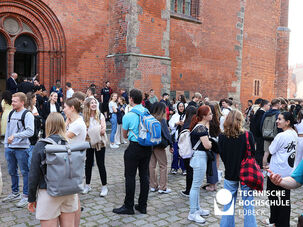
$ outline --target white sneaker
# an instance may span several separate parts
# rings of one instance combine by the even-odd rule
[[[123,141],[122,144],[127,144],[128,142],[127,141]]]
[[[16,194],[12,193],[10,194],[1,201],[4,202],[8,202],[12,201],[19,200],[21,199],[21,195],[18,193]]]
[[[84,190],[83,188],[82,194],[87,194],[90,190],[91,192],[91,187],[89,185],[85,185]]]
[[[158,190],[158,193],[162,194],[166,194],[171,193],[171,189],[167,188],[166,190]]]
[[[27,206],[28,204],[28,198],[23,196],[22,197],[18,203],[16,205],[18,208],[22,208]]]
[[[110,148],[115,149],[119,148],[119,146],[115,144],[110,144]]]
[[[117,145],[121,145],[121,143],[119,142],[114,143]]]
[[[155,192],[159,189],[151,187],[150,190],[151,192]]]
[[[101,192],[100,193],[100,197],[104,197],[108,194],[108,190],[107,186],[102,186]]]
[[[196,211],[196,212],[192,214],[190,213],[189,212],[188,219],[188,220],[193,221],[199,223],[205,223],[205,219],[202,217],[200,215],[199,211]]]
[[[209,210],[205,210],[201,208],[199,210],[199,214],[202,216],[207,216],[211,213],[210,212]]]

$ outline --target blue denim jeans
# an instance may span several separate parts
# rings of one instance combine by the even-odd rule
[[[193,156],[190,161],[190,165],[193,169],[193,180],[190,192],[190,213],[192,214],[196,212],[196,211],[200,209],[200,188],[201,186],[206,173],[207,163],[207,156],[206,152],[202,151],[195,151]]]
[[[113,113],[110,119],[110,120],[112,127],[110,138],[110,142],[113,143],[115,142],[115,136],[117,129],[117,114]]]
[[[18,166],[19,166],[21,173],[23,177],[23,193],[24,195],[28,195],[28,172],[29,174],[28,161],[29,156],[28,153],[28,149],[19,149],[5,148],[5,157],[7,161],[7,163],[8,171],[11,177],[12,185],[12,192],[14,193],[18,193],[19,191],[19,183]]]
[[[243,206],[244,212],[244,227],[256,227],[257,225],[255,216],[254,211],[254,207],[252,203],[250,202],[254,200],[254,196],[249,196],[248,193],[242,193]],[[236,205],[238,186],[239,188],[239,181],[232,181],[224,179],[224,188],[230,191],[232,195],[232,199],[230,203],[224,206],[224,211],[227,211],[230,207],[233,200]],[[235,222],[234,215],[222,215],[220,226],[223,227],[233,227],[235,226]],[[241,188],[242,192],[251,190],[248,186],[244,185],[241,185]],[[245,203],[248,199],[249,203]]]
[[[32,151],[34,147],[34,145],[30,145],[29,149],[28,150],[28,156],[29,154],[28,161],[28,169],[30,169],[32,156]]]
[[[173,144],[173,150],[174,148],[173,155],[173,159],[172,163],[171,168],[177,170],[180,168],[182,169],[182,171],[186,170],[186,168],[185,168],[183,160],[179,154],[178,147],[178,143],[176,142],[174,143]]]

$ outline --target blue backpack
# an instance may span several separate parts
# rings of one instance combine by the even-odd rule
[[[148,110],[142,112],[136,109],[132,109],[130,112],[136,113],[139,117],[140,122],[139,129],[139,137],[138,137],[133,133],[141,146],[153,146],[157,145],[161,143],[161,123],[150,114]]]

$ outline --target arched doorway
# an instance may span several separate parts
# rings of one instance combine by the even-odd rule
[[[59,20],[53,11],[41,0],[22,1],[18,0],[0,0],[0,32],[3,34],[7,41],[7,57],[6,61],[7,67],[7,77],[14,71],[23,76],[31,77],[37,73],[39,74],[38,78],[47,88],[54,84],[57,79],[59,79],[64,83],[65,79],[66,65],[66,57],[65,48],[66,48],[64,32]]]
[[[20,35],[15,41],[15,45],[16,51],[14,57],[14,71],[18,74],[20,79],[32,77],[36,74],[36,70],[37,46],[33,38],[27,35]]]
[[[5,90],[6,81],[7,69],[7,43],[5,38],[0,32],[0,92],[4,90]]]

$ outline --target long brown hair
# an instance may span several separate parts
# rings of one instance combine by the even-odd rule
[[[240,135],[244,133],[244,127],[243,129],[244,119],[243,114],[238,110],[231,110],[227,116],[224,123],[224,134],[228,137],[236,138]]]
[[[220,124],[219,119],[217,115],[217,111],[215,110],[215,106],[212,104],[208,104],[209,108],[210,107],[213,114],[213,118],[212,119],[209,123],[209,133],[211,137],[215,137],[219,136],[220,132],[221,132],[220,128]]]
[[[45,129],[46,137],[48,137],[56,134],[61,136],[61,137],[66,139],[65,135],[66,129],[66,127],[63,116],[59,113],[55,112],[53,112],[49,114],[46,120]]]
[[[160,102],[157,102],[153,104],[151,108],[151,113],[158,121],[162,121],[160,120],[165,119],[166,113],[166,105],[164,103]]]
[[[198,123],[199,122],[203,120],[203,117],[207,116],[208,114],[211,110],[209,106],[203,105],[198,108],[197,112],[192,118],[190,126],[190,131],[194,130],[193,129]]]

